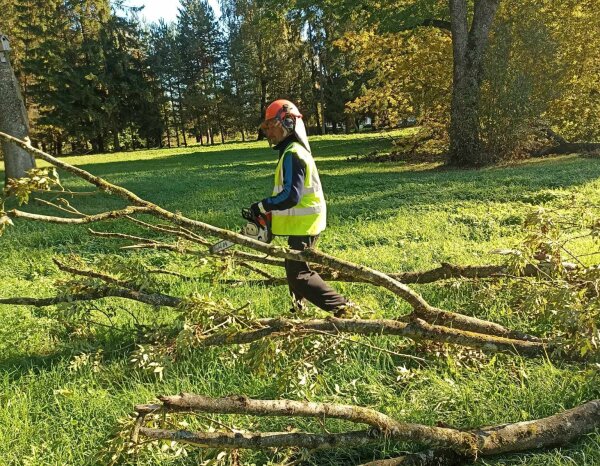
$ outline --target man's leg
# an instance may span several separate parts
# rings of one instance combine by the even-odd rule
[[[304,298],[323,310],[333,312],[341,310],[347,304],[347,300],[330,287],[319,275],[317,272],[311,270],[309,266],[306,262],[302,262],[286,260],[285,265],[286,273],[291,294],[297,302]],[[288,245],[293,249],[302,250],[308,247],[313,247],[316,243],[317,237],[309,236],[290,236],[288,240]]]

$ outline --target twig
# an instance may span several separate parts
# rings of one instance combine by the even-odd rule
[[[271,274],[258,268],[247,262],[240,262],[239,266],[240,265],[270,280],[277,280],[277,277],[275,277]]]
[[[429,362],[425,359],[411,355],[399,353],[390,350],[375,346],[365,342],[359,340],[355,340],[351,339],[339,334],[340,333],[332,334],[333,333],[317,330],[315,330],[309,333],[315,333],[331,337],[338,338],[345,341],[355,344],[361,345],[374,350],[394,356],[411,359],[423,363],[427,363]]]
[[[149,212],[147,207],[130,206],[124,209],[92,215],[88,215],[80,218],[68,218],[35,214],[14,209],[7,212],[7,216],[14,218],[22,218],[30,220],[62,224],[86,224],[100,221],[109,220],[125,217],[135,213],[140,213]]]
[[[84,217],[87,215],[78,211],[67,209],[60,206],[49,201],[47,201],[43,199],[38,198],[34,198],[34,201],[43,205],[49,206],[56,209],[70,214],[73,215],[73,214],[78,215],[82,217]]]

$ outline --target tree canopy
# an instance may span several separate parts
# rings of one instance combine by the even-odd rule
[[[597,141],[600,112],[600,39],[590,32],[599,28],[600,6],[593,0],[557,2],[403,0],[399,1],[298,0],[282,5],[271,0],[221,0],[219,18],[206,0],[182,0],[175,23],[144,24],[137,8],[126,7],[123,1],[95,0],[72,1],[10,0],[0,19],[0,29],[11,37],[14,49],[13,62],[22,87],[32,126],[34,143],[54,152],[94,152],[187,144],[190,137],[203,144],[225,139],[254,137],[265,107],[271,99],[286,97],[298,103],[312,133],[355,131],[367,117],[379,128],[392,128],[412,120],[437,142],[436,150],[450,153],[450,159],[465,164],[487,163],[533,151],[539,146],[540,128],[571,142]],[[463,38],[467,53],[462,70],[459,51]],[[468,139],[474,141],[473,157],[467,157]]]

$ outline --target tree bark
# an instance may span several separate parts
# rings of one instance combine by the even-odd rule
[[[29,132],[29,126],[27,114],[16,77],[10,63],[9,52],[0,52],[0,56],[4,56],[4,61],[0,59],[0,131],[4,132],[22,140],[28,140]],[[11,178],[21,178],[26,176],[27,171],[36,167],[35,158],[29,153],[23,149],[3,141],[2,146],[5,168],[5,183]]]
[[[479,117],[480,107],[481,84],[483,79],[483,63],[491,26],[497,10],[500,0],[475,0],[474,15],[470,31],[468,27],[468,0],[450,0],[451,25],[454,61],[453,66],[453,89],[451,111],[450,136],[450,149],[449,164],[461,166],[475,166],[482,165],[490,161],[487,155],[483,153],[483,148],[480,137],[480,121]]]
[[[477,429],[469,431],[401,422],[373,409],[350,405],[282,400],[256,400],[241,396],[214,398],[183,393],[176,396],[159,397],[163,405],[139,405],[135,408],[142,421],[147,415],[160,412],[195,412],[215,414],[232,414],[262,416],[309,417],[323,420],[327,418],[339,419],[370,426],[375,429],[326,435],[292,432],[231,434],[178,431],[145,428],[137,424],[138,433],[154,439],[177,440],[211,447],[260,449],[283,446],[288,447],[310,445],[310,448],[350,448],[363,444],[393,440],[418,443],[452,451],[447,455],[443,450],[417,455],[425,459],[432,457],[439,462],[402,462],[407,458],[400,458],[371,463],[375,465],[428,464],[449,465],[457,462],[443,462],[446,457],[458,454],[466,461],[480,457],[519,452],[564,445],[600,427],[600,400],[591,401],[566,411],[542,419]]]
[[[469,458],[451,450],[437,449],[419,453],[411,454],[404,456],[371,462],[362,464],[361,466],[461,466],[473,463],[473,458]]]

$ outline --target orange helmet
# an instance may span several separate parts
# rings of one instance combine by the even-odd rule
[[[265,121],[268,120],[275,119],[281,122],[284,127],[291,129],[293,129],[295,118],[302,118],[302,115],[293,103],[284,99],[280,99],[271,103],[267,108],[265,114]],[[285,120],[289,117],[293,117],[290,122]]]
[[[289,132],[286,134],[294,133],[301,144],[310,152],[311,151],[307,136],[306,128],[302,119],[302,115],[293,103],[284,99],[280,99],[271,103],[267,108],[265,112],[265,119],[260,128],[264,131],[275,122],[280,122],[282,128]]]

